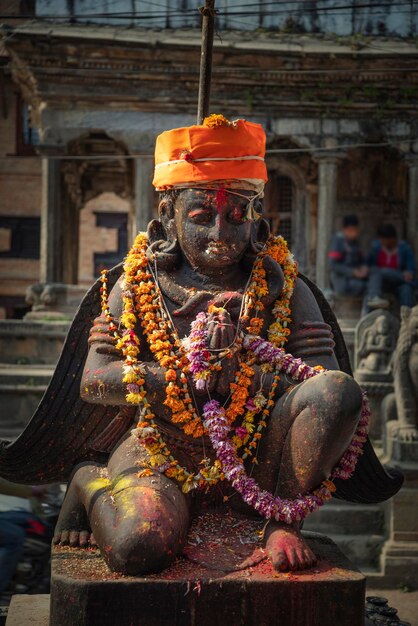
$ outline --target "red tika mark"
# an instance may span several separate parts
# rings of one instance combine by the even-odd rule
[[[215,199],[218,213],[220,213],[223,207],[224,207],[227,200],[227,193],[225,189],[221,188],[217,190],[217,191]]]
[[[193,161],[193,157],[191,152],[189,150],[185,149],[180,152],[179,158],[185,160],[186,162],[190,162]]]

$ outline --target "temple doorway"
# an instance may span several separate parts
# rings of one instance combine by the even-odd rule
[[[129,218],[132,213],[133,183],[133,165],[125,145],[109,136],[104,131],[96,130],[82,136],[68,145],[68,158],[62,161],[61,172],[63,186],[60,221],[61,227],[61,281],[68,284],[90,284],[104,266],[109,267],[120,261],[127,248]]]

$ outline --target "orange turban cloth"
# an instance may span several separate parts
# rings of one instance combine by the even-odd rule
[[[263,187],[267,179],[267,171],[264,158],[266,138],[262,125],[242,120],[230,122],[220,115],[210,115],[202,124],[165,131],[157,137],[155,153],[155,170],[153,184],[156,189],[162,190],[185,185],[197,186],[215,181],[252,181],[254,187]]]

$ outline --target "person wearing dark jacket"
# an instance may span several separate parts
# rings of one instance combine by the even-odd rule
[[[361,295],[365,294],[367,287],[368,269],[358,241],[360,231],[359,226],[359,221],[357,215],[346,215],[343,219],[343,227],[341,232],[334,234],[328,255],[329,259],[330,275],[332,287],[335,293],[342,295]]]
[[[412,249],[406,241],[398,240],[397,230],[393,224],[382,224],[378,230],[378,239],[373,242],[367,261],[370,271],[368,286],[368,304],[370,308],[376,308],[373,301],[381,299],[384,292],[391,292],[397,295],[400,306],[414,307],[416,283],[416,263]]]

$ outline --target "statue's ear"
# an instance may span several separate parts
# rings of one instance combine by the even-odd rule
[[[164,230],[162,222],[159,220],[153,219],[155,220],[150,221],[148,225],[147,232],[148,240],[150,245],[154,244],[155,242],[168,239]]]
[[[265,218],[261,218],[255,223],[256,231],[256,241],[264,244],[268,239],[270,235],[270,226],[268,222]]]
[[[167,270],[173,269],[178,263],[181,256],[181,251],[176,234],[175,219],[168,219],[161,214],[161,220],[153,220],[149,223],[147,232],[149,243],[149,259],[153,254],[159,268]]]

